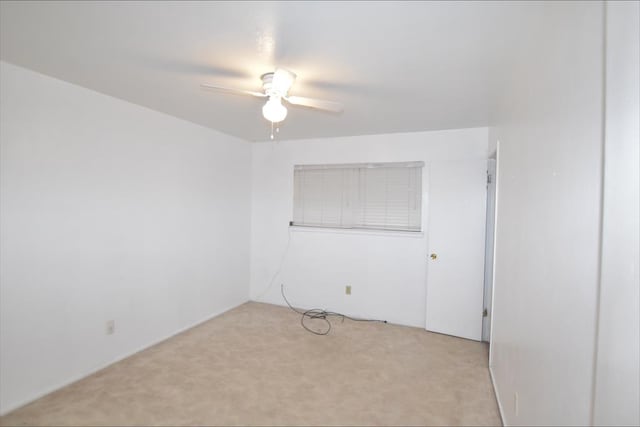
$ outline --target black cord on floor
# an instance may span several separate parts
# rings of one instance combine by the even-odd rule
[[[301,315],[301,324],[304,329],[316,335],[327,335],[330,331],[332,326],[329,317],[334,316],[342,318],[343,323],[345,318],[352,321],[365,322],[374,322],[387,323],[386,320],[354,318],[340,313],[328,311],[316,308],[304,311],[299,311],[290,304],[285,295],[284,290],[284,284],[281,284],[281,293],[284,300],[290,309]],[[305,323],[305,319],[311,319],[313,320],[318,319],[323,320],[326,324],[326,330],[318,331],[309,328]]]

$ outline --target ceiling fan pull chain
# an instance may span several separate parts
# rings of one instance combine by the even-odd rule
[[[273,140],[274,138],[273,127],[274,129],[274,122],[271,122],[271,132],[270,139]]]

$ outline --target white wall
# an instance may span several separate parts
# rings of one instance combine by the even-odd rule
[[[4,412],[205,319],[248,300],[250,201],[250,145],[241,140],[159,113],[2,62],[0,68],[1,212],[0,350],[0,411]],[[116,334],[105,335],[105,321],[115,319]]]
[[[438,194],[445,198],[449,185],[448,170],[469,160],[484,161],[487,157],[487,128],[457,130],[259,143],[253,145],[252,205],[251,298],[281,305],[280,284],[284,283],[288,298],[295,306],[307,308],[318,307],[356,316],[384,319],[395,323],[421,327],[425,326],[425,277],[427,265],[427,234],[409,235],[405,233],[353,231],[295,230],[290,232],[290,245],[281,273],[269,288],[269,283],[278,270],[289,236],[288,225],[293,213],[293,165],[298,164],[422,161],[426,163],[423,179],[424,204],[423,221],[425,225],[428,205],[442,202],[433,198],[428,189],[439,189]],[[344,287],[352,284],[352,295],[346,296]],[[479,316],[477,328],[481,327]]]
[[[602,157],[603,5],[598,2],[547,2],[531,8],[528,18],[532,20],[534,29],[526,40],[521,41],[520,57],[514,57],[505,72],[503,101],[495,113],[491,147],[499,140],[498,210],[491,360],[493,375],[505,422],[509,425],[586,425],[590,423],[593,375],[599,263]]]
[[[605,157],[604,176],[603,235],[602,262],[594,422],[598,425],[640,425],[640,264],[639,243],[640,200],[639,147],[640,109],[639,105],[640,89],[639,81],[640,71],[640,7],[638,2],[612,2],[607,4],[606,43]]]

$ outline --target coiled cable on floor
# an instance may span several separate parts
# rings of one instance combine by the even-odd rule
[[[326,335],[330,332],[332,325],[329,318],[333,316],[342,318],[342,323],[346,319],[358,322],[372,322],[387,323],[386,320],[354,318],[341,313],[334,312],[321,309],[315,308],[304,311],[300,311],[292,306],[286,297],[284,291],[284,284],[281,284],[281,293],[284,300],[290,309],[301,315],[300,322],[304,329],[316,335]],[[305,324],[305,319],[316,320],[323,320],[326,325],[326,329],[318,331],[312,329]]]

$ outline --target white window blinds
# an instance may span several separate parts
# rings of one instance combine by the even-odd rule
[[[401,163],[350,164],[346,165],[297,165],[294,169],[294,202],[293,225],[341,228],[355,228],[412,231],[421,231],[422,179],[423,162],[406,162]]]

